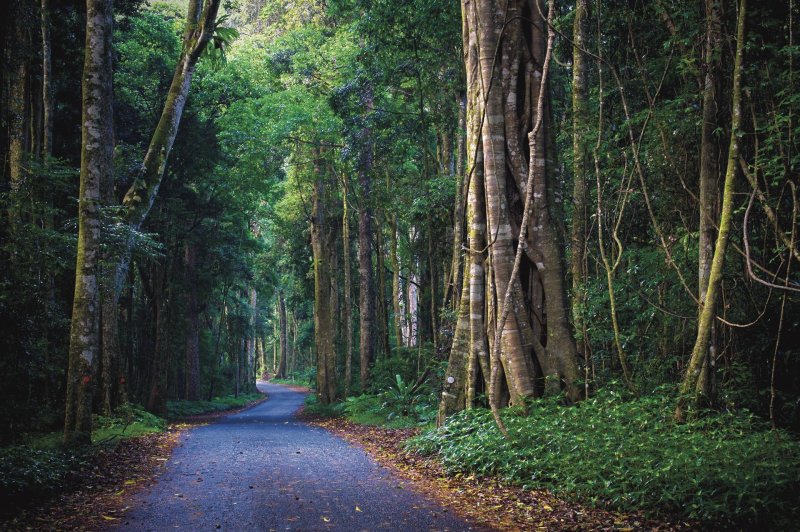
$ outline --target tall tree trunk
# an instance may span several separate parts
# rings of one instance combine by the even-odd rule
[[[192,401],[199,399],[200,373],[200,342],[199,309],[197,291],[196,248],[192,243],[186,243],[184,250],[184,262],[187,297],[186,324],[185,373],[185,399]]]
[[[52,78],[52,48],[51,25],[51,0],[41,0],[40,9],[41,42],[42,46],[42,100],[43,104],[42,129],[42,154],[45,159],[51,156],[53,151],[54,97]]]
[[[352,308],[351,293],[352,295],[351,278],[350,251],[351,247],[350,243],[349,210],[347,195],[348,191],[347,177],[345,175],[342,182],[342,205],[343,211],[342,218],[343,252],[344,276],[344,303],[345,325],[345,360],[344,393],[345,397],[349,396],[352,384],[353,329]]]
[[[112,81],[112,47],[113,15],[112,0],[87,0],[87,18],[82,96],[82,145],[78,223],[79,227],[74,298],[71,323],[64,440],[67,445],[90,443],[92,426],[93,366],[98,354],[99,344],[99,321],[100,305],[98,285],[100,240],[100,215],[101,185],[113,171],[113,146],[109,139],[113,138]]]
[[[447,292],[445,296],[444,305],[455,309],[460,305],[462,278],[464,271],[462,258],[463,254],[466,196],[467,186],[464,173],[466,154],[466,144],[465,140],[466,128],[466,93],[461,92],[458,99],[459,106],[455,162],[455,172],[456,188],[455,205],[453,215],[453,237],[450,270],[450,282],[446,288]]]
[[[586,77],[586,65],[584,55],[586,34],[587,0],[576,0],[573,28],[572,93],[573,159],[573,211],[571,239],[572,309],[573,322],[580,338],[577,349],[586,358],[588,351],[588,333],[585,321],[587,267],[586,262],[586,244],[588,235],[586,227],[587,215],[587,148],[585,140],[588,128],[586,105],[587,82]]]
[[[702,400],[698,384],[704,364],[708,364],[709,345],[713,323],[716,318],[716,304],[722,278],[722,273],[732,217],[734,184],[739,155],[739,148],[737,136],[740,132],[741,120],[741,81],[743,64],[745,29],[746,0],[739,0],[739,8],[737,18],[737,43],[733,74],[731,129],[718,232],[708,279],[708,285],[700,313],[696,338],[685,376],[680,388],[681,394],[675,413],[676,420],[682,421],[685,417],[685,410],[690,402],[696,403]]]
[[[403,310],[401,304],[403,297],[400,282],[400,265],[398,255],[398,242],[397,213],[392,213],[390,225],[391,238],[390,249],[390,263],[392,270],[392,292],[393,314],[393,324],[397,346],[404,346],[402,323],[403,315]]]
[[[246,377],[245,388],[248,394],[256,389],[254,380],[256,363],[256,343],[257,339],[255,331],[256,329],[257,305],[257,291],[252,285],[249,289],[249,304],[250,316],[248,329],[246,339],[246,360],[247,366],[245,375]]]
[[[19,194],[24,185],[25,175],[25,157],[30,145],[30,116],[29,85],[31,42],[29,29],[26,23],[28,19],[25,2],[18,2],[11,14],[15,17],[13,38],[9,45],[11,49],[11,73],[7,75],[9,79],[8,100],[8,143],[9,187],[11,203],[9,213],[11,234],[17,233],[17,226],[21,221],[20,201]]]
[[[287,376],[287,362],[288,354],[287,331],[287,316],[284,298],[282,289],[278,293],[278,308],[280,344],[278,368],[275,375],[276,378],[285,379]]]
[[[705,71],[703,81],[703,119],[701,131],[700,169],[699,180],[699,227],[698,298],[700,306],[697,312],[701,313],[705,302],[711,271],[714,247],[716,203],[718,198],[717,181],[717,152],[714,131],[717,127],[717,80],[719,65],[721,23],[720,18],[720,0],[705,0],[706,31],[703,55],[703,64]],[[700,397],[711,398],[711,370],[714,364],[715,344],[713,336],[715,324],[712,324],[707,356],[701,368],[696,391]]]
[[[361,143],[358,169],[360,190],[359,213],[359,266],[360,288],[360,369],[361,391],[365,390],[369,384],[370,366],[374,359],[375,302],[372,263],[372,238],[371,179],[373,158],[372,149],[372,132],[369,126],[365,125],[361,131]],[[363,104],[365,112],[369,116],[373,107],[373,100],[371,88],[364,89]]]
[[[154,333],[155,345],[153,349],[149,379],[149,392],[146,407],[148,411],[163,417],[166,413],[167,389],[168,384],[169,356],[170,348],[164,343],[167,339],[169,326],[168,314],[171,297],[165,293],[168,289],[166,281],[168,276],[166,265],[156,264],[152,275],[155,321],[155,329]]]
[[[388,307],[386,301],[386,284],[385,261],[385,248],[382,225],[383,216],[378,214],[377,219],[379,225],[376,231],[376,265],[378,280],[378,291],[377,298],[379,327],[378,331],[379,336],[378,340],[385,357],[391,356],[391,349],[389,341],[388,312]]]
[[[316,176],[313,195],[311,238],[314,261],[314,312],[315,344],[317,355],[316,369],[317,394],[321,404],[330,404],[335,401],[336,385],[335,363],[336,359],[332,305],[332,266],[336,266],[331,260],[333,241],[332,225],[326,219],[326,206],[327,192],[318,154],[316,154],[315,169]]]
[[[514,237],[510,218],[511,214],[508,196],[505,120],[505,111],[503,103],[504,87],[512,82],[502,79],[500,73],[507,70],[496,68],[495,55],[506,20],[510,20],[508,30],[516,29],[516,36],[509,35],[505,37],[503,49],[504,57],[510,51],[516,53],[519,39],[519,21],[513,17],[521,15],[519,2],[508,2],[508,12],[501,6],[489,0],[476,1],[473,23],[478,29],[478,58],[485,118],[481,132],[483,148],[484,181],[487,213],[487,234],[492,242],[490,250],[495,290],[493,296],[498,303],[510,284],[519,285],[519,279],[511,279],[514,260]],[[499,341],[499,355],[508,384],[512,402],[517,404],[534,393],[532,361],[523,336],[523,329],[530,321],[524,306],[518,305],[519,314],[510,312],[505,322],[496,324],[500,330]],[[493,376],[499,372],[499,367],[492,367]],[[518,292],[518,286],[512,286],[511,291]],[[503,57],[504,65],[511,59]],[[492,377],[492,383],[499,381]]]

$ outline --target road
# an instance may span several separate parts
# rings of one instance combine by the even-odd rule
[[[350,531],[373,530],[411,531],[432,530],[472,530],[469,524],[436,503],[413,492],[411,484],[394,476],[371,460],[362,450],[323,430],[298,421],[293,415],[303,403],[305,394],[279,385],[259,382],[259,388],[268,394],[269,399],[249,409],[187,432],[154,485],[134,497],[120,527],[127,530],[257,530]]]

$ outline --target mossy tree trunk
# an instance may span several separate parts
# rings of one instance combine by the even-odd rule
[[[737,18],[737,41],[732,83],[731,124],[726,171],[723,189],[719,227],[708,279],[708,284],[704,300],[700,312],[696,339],[680,390],[681,394],[675,413],[676,420],[684,421],[687,407],[691,404],[701,402],[704,397],[702,387],[697,387],[702,377],[703,367],[708,364],[709,348],[713,324],[716,319],[716,304],[721,285],[725,257],[732,218],[734,185],[739,156],[739,148],[737,136],[740,132],[741,120],[741,84],[744,50],[746,0],[740,0]]]
[[[717,171],[718,150],[714,137],[714,132],[717,127],[717,82],[721,39],[720,0],[705,0],[706,28],[703,55],[703,99],[700,156],[699,192],[698,299],[701,303],[697,312],[701,313],[706,299],[713,260],[716,208],[718,198]],[[712,383],[711,372],[713,368],[715,355],[714,328],[713,324],[706,358],[701,368],[696,387],[699,395],[709,399],[712,394]]]
[[[586,22],[588,9],[587,0],[576,0],[573,27],[572,68],[572,87],[573,195],[572,199],[573,205],[571,236],[571,252],[570,263],[572,278],[572,314],[574,326],[579,335],[580,341],[578,345],[579,350],[585,359],[588,352],[588,333],[584,318],[586,303],[587,261],[586,256],[587,236],[587,214],[588,202],[587,169],[588,159],[587,155],[588,119],[586,104],[587,84],[584,52],[586,44]]]
[[[78,221],[79,227],[74,298],[71,323],[64,440],[67,445],[89,444],[91,440],[94,366],[99,350],[99,328],[100,306],[98,275],[100,254],[100,215],[101,185],[113,173],[113,144],[109,141],[113,136],[112,85],[112,58],[113,0],[87,0],[87,18],[82,96],[82,146]]]
[[[335,226],[328,217],[326,211],[329,193],[319,154],[315,153],[315,178],[313,194],[311,237],[313,256],[314,284],[314,319],[317,374],[316,378],[318,398],[322,404],[332,404],[336,398],[336,362],[334,317],[335,313],[333,290],[337,289],[333,272],[336,263],[333,259],[335,243]]]

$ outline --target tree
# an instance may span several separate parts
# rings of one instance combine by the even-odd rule
[[[740,0],[738,5],[735,62],[733,68],[731,115],[731,128],[718,232],[708,279],[708,283],[699,318],[695,342],[681,387],[681,394],[675,414],[676,419],[683,420],[685,416],[685,410],[689,403],[701,400],[708,387],[697,385],[701,379],[704,366],[710,365],[708,348],[713,323],[716,319],[716,309],[718,293],[720,288],[732,217],[734,185],[737,172],[740,151],[738,136],[742,122],[742,76],[745,41],[746,0]]]
[[[505,383],[512,403],[519,404],[526,398],[536,394],[538,366],[543,370],[546,388],[553,393],[563,387],[570,401],[579,399],[577,350],[570,330],[563,275],[563,246],[559,241],[554,208],[554,193],[557,167],[548,137],[551,133],[546,78],[550,48],[545,43],[546,22],[539,2],[513,1],[508,3],[478,0],[463,2],[468,107],[478,127],[468,127],[468,155],[471,159],[470,181],[483,184],[470,201],[483,200],[487,215],[485,228],[474,223],[469,230],[483,233],[475,239],[487,242],[486,304],[479,311],[489,325],[490,370],[489,391],[492,408],[503,402],[502,390]],[[481,352],[481,331],[474,331],[478,344],[473,351]],[[483,171],[482,182],[476,178],[478,166]],[[471,297],[482,299],[483,294],[477,291]],[[478,254],[482,247],[469,250]],[[480,271],[474,264],[472,272]]]
[[[113,170],[113,145],[110,141],[113,137],[112,84],[112,55],[113,0],[87,0],[87,18],[82,107],[82,146],[79,207],[79,228],[75,288],[70,339],[64,442],[70,445],[88,444],[91,440],[92,422],[92,403],[94,363],[99,353],[99,329],[100,307],[99,280],[100,211],[101,187]]]

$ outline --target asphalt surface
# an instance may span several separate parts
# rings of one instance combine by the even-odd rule
[[[259,388],[270,396],[268,400],[248,410],[222,418],[215,423],[188,431],[154,485],[134,498],[120,528],[130,530],[256,530],[351,531],[374,530],[410,531],[433,530],[472,530],[469,524],[437,504],[412,491],[410,484],[393,476],[374,462],[361,450],[322,429],[299,422],[293,415],[303,403],[305,394],[279,385],[259,383]]]

